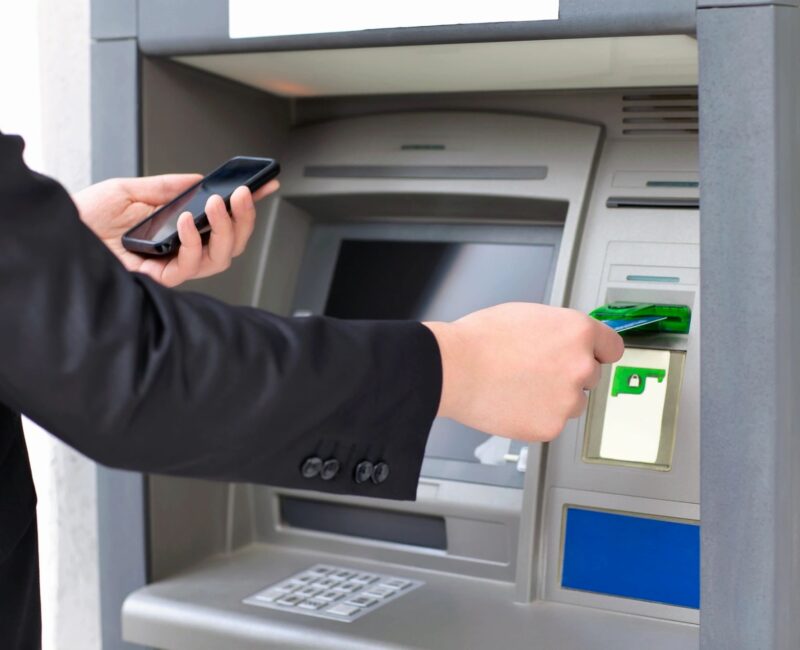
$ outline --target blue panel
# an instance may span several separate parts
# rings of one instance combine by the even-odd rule
[[[699,609],[700,577],[700,528],[698,524],[684,523],[571,507],[567,508],[562,573],[562,587]]]

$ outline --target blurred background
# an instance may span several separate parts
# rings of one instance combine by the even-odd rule
[[[30,167],[56,178],[72,192],[90,184],[90,171],[89,0],[25,0],[0,4],[0,132],[21,134],[26,140],[26,161]],[[26,421],[26,434],[39,500],[38,507],[43,618],[43,647],[47,650],[96,650],[100,648],[95,475],[94,464],[68,448],[32,423]]]

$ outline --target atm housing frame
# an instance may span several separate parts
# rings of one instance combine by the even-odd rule
[[[798,525],[800,453],[792,423],[800,420],[800,403],[796,398],[800,353],[786,315],[800,313],[800,264],[793,252],[800,246],[800,196],[796,179],[800,171],[800,137],[796,128],[800,18],[797,0],[642,0],[612,4],[586,0],[561,0],[561,19],[552,23],[410,30],[401,35],[373,33],[362,38],[346,35],[234,44],[241,48],[339,47],[344,43],[455,42],[635,34],[680,33],[696,35],[700,56],[700,175],[703,188],[701,227],[702,284],[705,325],[703,332],[701,501],[703,505],[701,648],[794,648],[800,646],[800,622],[792,614],[800,609],[800,574],[792,532]],[[140,57],[227,49],[231,47],[213,25],[224,24],[222,0],[200,6],[187,0],[167,4],[156,0],[95,0],[92,4],[92,93],[93,179],[140,174],[139,95]],[[104,648],[118,648],[120,598],[146,580],[145,483],[141,475],[98,469],[100,557]],[[762,360],[740,373],[742,357]],[[728,252],[737,250],[737,268],[731,271]],[[749,562],[742,563],[738,552],[749,548]],[[740,298],[759,295],[757,305]]]

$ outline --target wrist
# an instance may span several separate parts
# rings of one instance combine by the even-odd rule
[[[442,371],[442,384],[440,400],[437,415],[441,417],[452,417],[456,410],[458,392],[455,387],[457,383],[458,369],[458,352],[457,335],[453,323],[441,322],[428,322],[423,323],[434,335],[440,352]]]
[[[86,222],[84,215],[84,209],[85,209],[83,197],[81,196],[82,192],[81,190],[70,195],[72,201],[76,208],[79,217],[81,221]]]

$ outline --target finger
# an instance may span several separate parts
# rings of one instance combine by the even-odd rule
[[[278,180],[273,179],[253,193],[253,200],[256,202],[271,194],[275,192],[279,189],[280,185]]]
[[[585,393],[581,391],[579,395],[577,395],[574,403],[570,409],[568,413],[568,418],[576,418],[583,414],[587,406],[588,402],[588,397]]]
[[[199,271],[203,255],[202,239],[192,216],[190,212],[185,212],[180,215],[177,225],[178,234],[181,244],[175,257],[168,262],[162,275],[162,283],[168,286],[176,286],[196,276]]]
[[[128,178],[123,181],[125,188],[133,200],[148,203],[152,205],[160,205],[171,200],[204,178],[199,174],[191,174],[168,174],[137,178]]]
[[[596,324],[594,350],[594,357],[601,363],[612,363],[617,361],[621,358],[624,351],[624,343],[622,337],[610,327],[597,320],[592,319]]]
[[[600,363],[594,362],[591,374],[584,380],[584,385],[581,387],[587,390],[590,390],[596,387],[599,382],[601,375],[602,371],[602,367]]]
[[[206,202],[206,213],[211,230],[209,241],[206,251],[206,257],[209,263],[204,272],[217,272],[225,269],[229,266],[232,255],[234,240],[233,224],[222,198],[215,194]]]
[[[244,251],[248,241],[252,234],[255,226],[256,212],[253,196],[247,187],[238,187],[232,195],[230,202],[233,221],[234,237],[233,255],[238,256]]]

